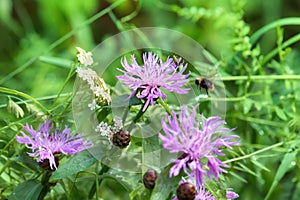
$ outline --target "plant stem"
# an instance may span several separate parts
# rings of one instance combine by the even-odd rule
[[[219,78],[223,81],[228,81],[245,80],[300,80],[300,75],[255,75],[251,76],[226,76]]]
[[[279,146],[283,145],[283,142],[282,142],[275,144],[264,148],[259,150],[247,155],[236,158],[235,158],[228,160],[227,160],[222,163],[228,163],[237,161],[249,158],[255,155],[269,150]]]
[[[168,113],[168,114],[172,115],[172,112],[168,105],[160,98],[158,98],[157,101]]]
[[[40,101],[50,100],[54,99],[58,97],[58,95],[52,95],[43,97],[35,98],[35,100]],[[14,102],[17,104],[21,104],[33,102],[33,101],[28,99],[26,100],[18,101]],[[66,97],[72,95],[71,91],[70,93],[64,93],[59,96],[61,97]],[[1,104],[0,107],[1,108],[7,107],[7,104]]]
[[[43,176],[41,182],[41,183],[43,186],[42,190],[38,198],[38,200],[43,200],[45,196],[46,196],[49,191],[50,188],[48,184],[49,184],[49,180],[52,174],[52,172],[46,171]]]
[[[145,111],[143,111],[143,110],[145,103],[143,104],[142,105],[139,111],[135,117],[132,121],[132,123],[130,124],[128,129],[126,129],[130,132],[134,127],[134,124],[139,120],[146,111],[147,110],[149,106],[147,107]]]
[[[107,172],[109,171],[110,167],[109,167],[106,165],[102,163],[102,168],[99,173],[98,176],[99,174],[99,182],[97,179],[94,183],[91,189],[90,188],[89,196],[88,194],[89,199],[92,199],[96,191],[96,187],[98,184],[98,186],[102,183],[103,179],[102,175]]]
[[[0,88],[0,93],[3,93],[13,95],[19,96],[27,99],[33,102],[39,106],[43,110],[47,113],[49,112],[47,108],[45,107],[38,101],[34,98],[29,95],[19,91],[7,88],[1,87]]]

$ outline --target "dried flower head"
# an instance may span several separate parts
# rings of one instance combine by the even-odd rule
[[[78,52],[77,57],[79,61],[82,65],[86,67],[87,66],[92,65],[93,63],[92,53],[91,52],[87,52],[83,49],[79,47],[76,47],[76,48]]]
[[[26,145],[26,147],[32,150],[32,153],[27,153],[32,157],[38,157],[38,162],[42,162],[49,159],[49,165],[52,170],[57,168],[55,160],[55,155],[58,154],[65,154],[65,155],[69,154],[73,155],[79,152],[92,147],[93,146],[92,142],[87,141],[84,139],[82,134],[72,134],[67,125],[61,132],[58,128],[57,130],[52,129],[52,121],[48,121],[40,125],[37,131],[32,128],[34,127],[27,125],[23,127],[31,136],[26,135],[25,133],[21,131],[22,136],[16,136],[17,143],[18,142]]]
[[[90,87],[90,88],[94,95],[94,99],[92,101],[88,106],[91,110],[93,110],[97,108],[97,105],[101,105],[101,106],[110,104],[111,101],[110,90],[107,86],[103,79],[98,76],[96,72],[89,68],[85,68],[79,67],[76,71],[78,75],[78,77],[87,82]]]
[[[166,99],[166,95],[161,89],[181,94],[185,94],[190,89],[181,87],[188,82],[187,77],[188,79],[189,74],[183,74],[187,66],[187,63],[184,67],[182,63],[178,65],[174,62],[173,58],[169,58],[164,62],[159,58],[157,54],[152,54],[152,52],[148,52],[143,54],[143,65],[139,66],[133,54],[131,57],[131,64],[128,64],[127,60],[125,56],[121,63],[125,70],[118,69],[125,74],[116,77],[125,84],[128,88],[134,90],[128,98],[128,99],[137,94],[137,97],[141,99],[145,99],[145,104],[142,111],[145,111],[149,104],[154,105],[155,100],[159,98]]]
[[[222,152],[224,148],[232,148],[233,145],[239,145],[239,141],[234,139],[240,138],[236,135],[232,135],[229,133],[233,130],[224,127],[225,121],[220,119],[220,117],[211,117],[207,119],[202,116],[202,127],[200,128],[196,118],[196,110],[197,106],[193,107],[193,112],[189,114],[187,106],[183,106],[178,116],[179,120],[178,121],[174,110],[172,113],[172,119],[167,114],[167,123],[162,119],[162,127],[166,135],[160,134],[158,135],[163,142],[163,147],[173,153],[183,153],[178,159],[171,160],[174,164],[170,171],[170,176],[177,176],[182,168],[185,173],[189,175],[190,180],[196,179],[196,187],[200,187],[204,182],[204,176],[206,175],[211,179],[213,175],[217,180],[221,172],[227,172],[221,167],[229,167],[217,158],[217,156],[225,156]]]

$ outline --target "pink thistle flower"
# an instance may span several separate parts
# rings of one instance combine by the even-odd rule
[[[143,54],[143,65],[139,66],[133,54],[131,57],[131,64],[128,64],[125,56],[121,63],[125,70],[118,69],[125,74],[116,77],[125,84],[128,88],[134,90],[128,98],[129,99],[135,95],[141,99],[145,99],[145,104],[142,111],[145,111],[149,104],[154,105],[155,100],[159,98],[166,99],[166,94],[162,90],[162,89],[180,94],[185,94],[190,89],[181,87],[188,82],[187,77],[188,79],[189,74],[183,74],[187,67],[187,63],[184,67],[182,63],[177,65],[176,65],[173,59],[169,58],[164,62],[160,59],[157,54],[152,54],[152,52],[148,52]],[[183,67],[179,69],[182,65]]]
[[[182,155],[177,159],[171,160],[174,164],[170,170],[170,177],[179,175],[181,168],[188,175],[190,180],[195,179],[197,188],[200,188],[204,181],[205,174],[212,180],[213,175],[217,180],[221,173],[226,172],[222,167],[229,167],[227,165],[217,158],[217,156],[224,156],[222,150],[226,147],[231,149],[233,145],[239,145],[239,141],[235,140],[240,137],[229,133],[233,130],[224,127],[225,121],[220,119],[220,117],[210,117],[206,119],[202,116],[202,122],[201,129],[196,119],[196,110],[197,106],[193,107],[193,112],[189,114],[187,106],[183,106],[178,116],[179,120],[178,121],[174,110],[171,117],[167,115],[167,123],[162,119],[162,127],[166,135],[160,133],[159,136],[163,143],[163,147],[171,153],[181,153]]]
[[[27,125],[23,127],[31,136],[26,135],[25,133],[21,131],[22,136],[16,136],[17,143],[18,142],[26,145],[26,147],[32,150],[32,153],[27,153],[32,157],[38,157],[38,162],[42,162],[48,159],[49,161],[50,167],[52,170],[57,168],[55,160],[55,155],[58,154],[65,154],[65,155],[69,154],[74,155],[79,152],[92,147],[93,145],[91,142],[84,140],[82,134],[72,134],[67,126],[65,126],[65,129],[61,131],[57,129],[58,130],[51,130],[52,122],[48,121],[40,125],[37,131],[32,128],[34,127]]]

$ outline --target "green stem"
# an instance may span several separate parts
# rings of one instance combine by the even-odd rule
[[[48,53],[56,47],[61,44],[65,41],[72,37],[73,35],[82,29],[86,26],[92,23],[106,14],[118,6],[126,0],[119,0],[117,1],[93,16],[66,34],[60,38],[50,45],[48,49],[40,53],[39,55],[32,58],[25,63],[9,74],[0,80],[0,84],[2,84],[16,75],[24,70],[37,60],[39,59],[39,57]]]
[[[261,63],[261,65],[264,65],[266,63],[278,53],[281,48],[282,49],[286,48],[294,43],[298,42],[299,40],[300,42],[300,34],[298,34],[296,35],[283,43],[280,49],[279,48],[277,48],[273,50],[264,57]]]
[[[168,113],[170,115],[172,115],[172,111],[168,105],[160,98],[158,98],[157,101]]]
[[[52,172],[46,171],[43,176],[41,182],[43,186],[42,190],[38,198],[38,200],[43,200],[44,198],[50,190],[49,181],[50,178],[52,174]]]
[[[300,18],[298,17],[290,17],[292,18],[287,18],[281,19],[271,22],[271,23],[264,26],[258,30],[253,34],[252,35],[250,39],[250,43],[253,44],[264,34],[268,31],[279,26],[290,25],[300,25]]]
[[[136,116],[135,117],[132,121],[132,122],[129,126],[127,130],[130,132],[134,127],[135,123],[139,120],[146,111],[148,109],[149,105],[147,107],[145,111],[143,111],[143,109],[145,104],[146,103],[142,104],[140,109]]]
[[[109,168],[106,164],[105,166],[102,162],[102,168],[99,173],[99,182],[97,179],[94,183],[91,189],[90,190],[88,197],[90,199],[92,199],[96,191],[97,185],[99,186],[102,183],[103,179],[102,175],[107,172],[109,171],[110,167]]]
[[[57,98],[58,95],[51,95],[49,96],[42,97],[36,98],[35,99],[35,100],[40,101],[51,100]],[[16,101],[15,103],[17,104],[21,104],[28,103],[32,102],[32,100],[24,100],[20,101]],[[73,93],[64,93],[59,96],[61,97],[66,97],[71,95]],[[2,104],[1,106],[0,104],[0,108],[8,107],[7,106],[7,104]]]
[[[248,117],[243,115],[236,115],[233,117],[236,117],[242,120],[243,120],[256,123],[260,124],[273,126],[278,127],[283,127],[287,125],[286,123],[281,122],[277,122],[263,119],[259,118]]]
[[[59,91],[56,98],[55,97],[54,103],[56,103],[62,93],[65,88],[67,84],[71,78],[75,73],[75,71],[73,67],[72,66],[65,81],[63,85]]]
[[[228,81],[245,80],[300,80],[300,75],[253,75],[251,76],[227,76],[221,77],[221,80],[224,81]]]
[[[222,163],[228,163],[237,161],[249,158],[257,154],[260,154],[261,153],[269,150],[280,146],[283,145],[283,142],[282,142],[275,144],[264,148],[259,150],[247,155],[236,158],[235,158],[228,160],[227,160]]]
[[[13,95],[19,96],[29,100],[33,102],[39,106],[41,108],[47,113],[49,112],[47,108],[45,107],[38,101],[34,98],[29,95],[22,92],[20,92],[16,90],[11,89],[2,87],[0,87],[0,93],[8,94]]]

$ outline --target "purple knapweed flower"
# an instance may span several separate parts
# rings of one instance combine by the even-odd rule
[[[188,79],[189,74],[183,74],[186,68],[187,68],[187,64],[183,66],[183,63],[179,64],[174,62],[173,58],[169,58],[164,62],[159,58],[157,54],[152,54],[152,52],[148,52],[143,54],[143,65],[139,66],[133,54],[131,57],[131,64],[128,64],[125,56],[121,63],[125,70],[118,69],[125,74],[116,77],[125,84],[128,88],[134,90],[128,98],[129,99],[137,94],[137,97],[141,99],[145,99],[145,103],[143,109],[144,112],[149,104],[154,105],[155,100],[159,99],[160,97],[163,101],[166,97],[166,95],[161,89],[168,91],[173,92],[180,94],[185,94],[190,89],[181,87],[188,82],[187,77]]]
[[[234,189],[230,188],[226,188],[226,198],[229,200],[238,198],[240,196],[238,194],[232,191]]]
[[[166,135],[160,133],[159,136],[163,143],[163,147],[171,153],[179,153],[182,155],[177,159],[173,159],[171,160],[174,164],[170,170],[170,177],[178,175],[181,169],[188,175],[190,180],[196,180],[196,187],[200,188],[204,181],[204,176],[207,175],[211,180],[213,175],[217,179],[222,172],[227,172],[221,167],[229,167],[217,158],[217,156],[224,156],[222,150],[226,147],[231,149],[233,145],[239,145],[239,141],[235,140],[240,137],[229,133],[233,130],[222,126],[227,123],[219,117],[210,117],[206,119],[202,116],[202,120],[201,129],[196,118],[196,105],[193,109],[193,113],[189,114],[187,106],[183,106],[177,120],[175,112],[172,110],[172,117],[167,115],[167,123],[162,119],[162,127]]]
[[[65,155],[69,154],[73,155],[79,152],[92,147],[93,145],[92,143],[83,139],[83,134],[72,134],[67,126],[61,131],[57,129],[55,130],[51,129],[52,123],[51,121],[47,121],[47,122],[40,124],[38,130],[34,130],[33,127],[27,124],[23,128],[31,135],[29,136],[24,133],[21,130],[22,136],[16,136],[16,140],[20,143],[25,144],[27,148],[32,149],[32,153],[27,153],[32,157],[38,157],[38,162],[42,162],[49,159],[49,164],[51,169],[57,169],[55,158],[55,154],[65,154]]]
[[[202,188],[199,188],[196,194],[195,200],[216,200],[216,198],[214,196],[213,197],[209,191],[205,190],[205,187],[200,187]]]

